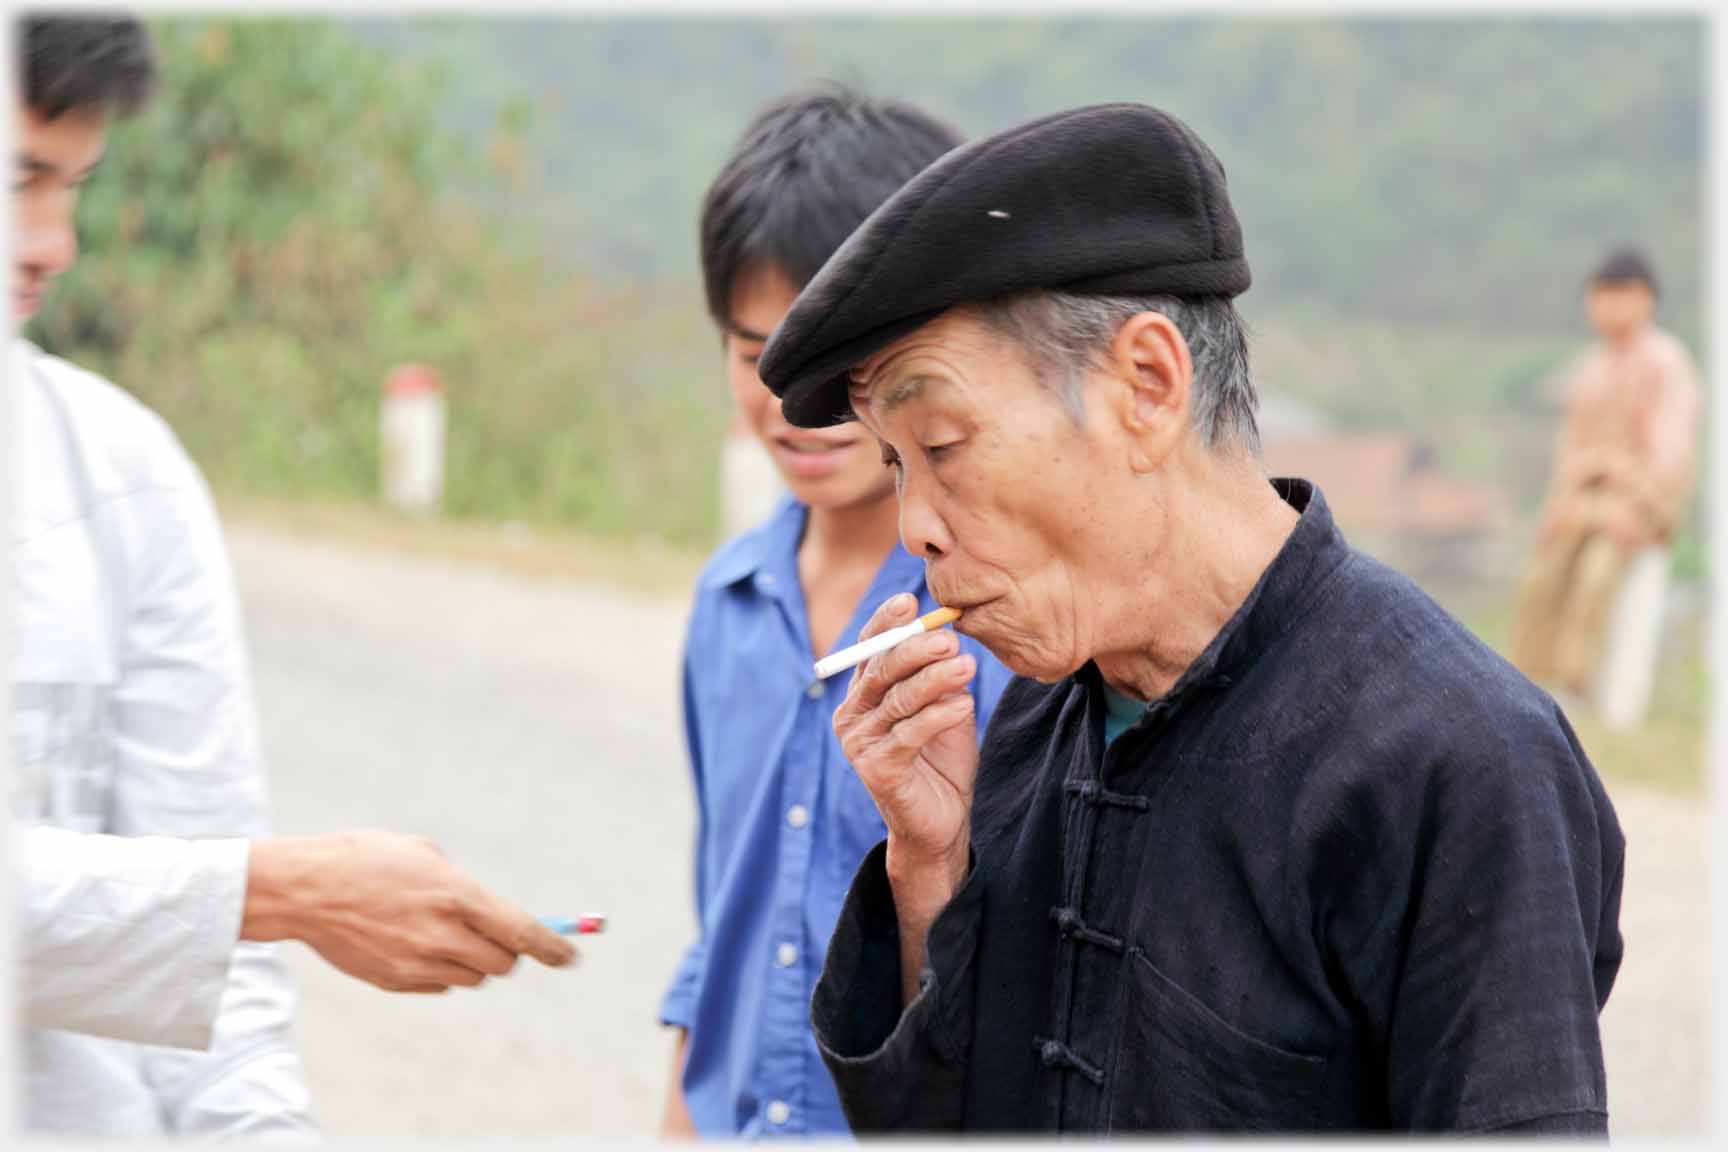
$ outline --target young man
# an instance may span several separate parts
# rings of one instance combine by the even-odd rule
[[[13,692],[19,819],[75,832],[196,837],[260,835],[267,824],[264,780],[232,587],[207,495],[193,466],[161,422],[125,393],[20,341],[11,350],[21,500],[13,523],[19,628]],[[81,1136],[232,1135],[314,1136],[301,1066],[290,1039],[293,993],[279,959],[266,944],[243,944],[233,950],[210,1050],[200,1053],[34,1029],[23,1039],[25,1125],[35,1133]],[[49,282],[77,257],[71,211],[80,186],[101,160],[108,119],[142,106],[154,83],[153,53],[145,31],[135,19],[29,21],[22,30],[22,107],[16,116],[14,312],[20,324],[35,311]],[[133,947],[148,951],[147,935],[167,929],[142,926]]]
[[[700,577],[686,648],[683,703],[699,813],[696,882],[700,930],[665,999],[660,1018],[680,1033],[664,1124],[665,1135],[800,1136],[847,1131],[834,1089],[810,1034],[809,1002],[850,876],[886,831],[875,806],[842,756],[830,721],[850,677],[816,680],[813,660],[855,640],[874,605],[896,593],[912,593],[930,610],[921,561],[899,547],[894,481],[873,438],[856,425],[811,432],[789,426],[754,367],[764,343],[804,284],[878,204],[961,139],[954,131],[913,108],[837,91],[796,96],[769,107],[751,124],[706,195],[701,217],[702,261],[709,308],[723,335],[726,368],[739,411],[774,461],[790,493],[767,522],[722,547]],[[975,642],[960,642],[979,667],[973,686],[981,728],[1009,674]]]
[[[10,346],[6,460],[17,486],[10,524],[15,593],[12,739],[16,828],[23,825],[20,902],[26,1033],[22,1043],[25,1127],[54,1136],[315,1136],[299,1061],[289,1038],[293,991],[267,941],[298,937],[346,973],[398,991],[435,992],[507,972],[521,950],[554,964],[569,960],[569,945],[478,886],[424,842],[384,832],[301,838],[269,838],[264,777],[238,608],[216,517],[201,476],[164,423],[114,386],[18,339]],[[13,319],[22,326],[77,255],[74,215],[79,187],[102,158],[110,119],[140,107],[153,87],[156,66],[144,27],[128,18],[48,18],[22,21],[15,123]]]
[[[1691,500],[1696,471],[1697,426],[1703,402],[1697,372],[1683,344],[1655,324],[1656,280],[1648,260],[1634,249],[1612,251],[1592,274],[1586,297],[1587,318],[1599,337],[1567,373],[1566,420],[1559,437],[1540,535],[1521,590],[1514,644],[1514,660],[1526,674],[1580,700],[1591,698],[1611,726],[1626,728],[1640,723],[1651,693],[1671,544]]]

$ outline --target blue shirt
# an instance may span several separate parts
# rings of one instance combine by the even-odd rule
[[[850,1131],[810,1030],[810,1001],[847,888],[861,861],[887,834],[874,802],[844,757],[831,718],[844,697],[852,674],[816,681],[804,597],[795,561],[808,509],[787,497],[766,523],[728,543],[710,560],[699,580],[685,651],[683,692],[686,735],[699,812],[695,882],[700,936],[685,955],[661,1007],[661,1019],[690,1033],[683,1096],[695,1127],[704,1137],[809,1135]],[[842,633],[839,646],[849,645],[880,604],[896,593],[914,592],[924,612],[936,606],[925,587],[922,563],[896,543]],[[976,641],[961,636],[961,650],[975,655],[978,671],[972,683],[980,734],[1010,673]]]

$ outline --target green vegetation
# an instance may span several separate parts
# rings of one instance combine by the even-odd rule
[[[451,407],[448,506],[452,514],[574,521],[595,530],[700,542],[711,536],[716,439],[725,412],[695,296],[607,288],[557,271],[532,251],[527,236],[466,206],[452,190],[467,183],[507,181],[513,136],[501,123],[487,163],[435,121],[447,74],[403,63],[324,21],[157,22],[165,90],[146,115],[114,132],[109,163],[87,191],[80,217],[85,258],[58,286],[32,333],[47,347],[126,385],[168,418],[219,490],[245,495],[368,497],[376,490],[378,394],[390,367],[409,360],[431,362],[445,377]]]
[[[169,418],[219,490],[226,515],[362,544],[491,563],[534,576],[609,580],[648,594],[680,596],[715,531],[718,442],[728,403],[696,284],[695,213],[701,190],[751,112],[796,84],[833,77],[918,101],[977,134],[1068,105],[1103,99],[1143,99],[1178,111],[1212,142],[1228,168],[1257,279],[1245,301],[1261,383],[1322,407],[1345,426],[1416,429],[1444,468],[1504,486],[1527,512],[1541,496],[1555,418],[1543,383],[1584,338],[1575,314],[1579,281],[1606,242],[1642,240],[1660,260],[1669,320],[1697,348],[1704,29],[1697,18],[1399,20],[971,19],[475,19],[384,22],[158,20],[165,90],[148,115],[119,129],[81,211],[85,255],[32,330],[41,343],[128,386]],[[447,524],[421,524],[365,507],[375,491],[377,401],[387,371],[406,360],[431,363],[443,374],[451,406]],[[1607,776],[1697,790],[1708,681],[1697,638],[1664,667],[1649,727],[1620,737],[1579,718],[1582,742]],[[1503,638],[1508,588],[1481,588],[1459,611],[1492,643]],[[1697,523],[1676,545],[1676,577],[1698,579],[1705,563]]]
[[[1079,17],[616,17],[451,18],[356,22],[360,34],[414,58],[443,61],[456,79],[444,110],[451,125],[478,138],[510,103],[533,102],[532,159],[524,189],[550,244],[600,275],[684,279],[695,275],[695,212],[700,192],[748,117],[763,103],[798,85],[836,79],[916,102],[978,135],[1074,104],[1121,99],[1151,102],[1183,116],[1212,144],[1227,168],[1256,276],[1247,304],[1263,318],[1309,303],[1372,322],[1576,334],[1579,281],[1607,243],[1626,238],[1648,243],[1664,274],[1672,318],[1685,335],[1697,335],[1705,36],[1699,17],[1253,18],[1154,14]]]
[[[425,360],[443,373],[452,404],[448,507],[458,517],[525,519],[702,547],[713,542],[718,435],[727,409],[713,340],[696,292],[695,213],[701,190],[752,111],[794,86],[832,77],[919,102],[977,134],[1065,106],[1101,99],[1150,100],[1182,114],[1213,144],[1228,168],[1257,279],[1244,301],[1262,383],[1323,407],[1344,425],[1417,429],[1442,468],[1504,486],[1527,512],[1541,495],[1554,419],[1541,384],[1584,337],[1576,314],[1579,280],[1606,243],[1630,237],[1653,249],[1665,278],[1665,314],[1685,338],[1698,336],[1703,36],[1699,18],[1250,19],[1182,16],[1047,18],[622,17],[590,16],[261,21],[159,20],[167,90],[148,116],[116,132],[109,166],[88,191],[82,217],[87,255],[33,329],[44,344],[108,374],[166,414],[220,490],[240,495],[365,500],[375,490],[377,393],[392,365]],[[1677,549],[1683,577],[1702,571],[1695,528]]]

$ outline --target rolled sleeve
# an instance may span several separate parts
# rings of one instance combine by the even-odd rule
[[[699,942],[687,949],[671,982],[661,1001],[658,1018],[663,1025],[690,1030],[694,1019],[697,995],[707,962],[706,944]]]
[[[1600,1133],[1606,1129],[1607,1099],[1598,1016],[1618,966],[1622,945],[1614,917],[1619,901],[1624,841],[1611,809],[1562,720],[1547,732],[1506,734],[1499,755],[1451,774],[1430,789],[1431,837],[1403,963],[1397,973],[1389,1039],[1388,1088],[1395,1123],[1417,1130],[1490,1130],[1541,1122],[1561,1125],[1567,1132]]]
[[[918,997],[902,1008],[900,941],[897,914],[885,869],[886,845],[883,841],[864,859],[843,907],[813,999],[812,1020],[818,1046],[834,1080],[849,1123],[856,1132],[929,1132],[961,1129],[964,1119],[964,1090],[972,1011],[974,961],[981,911],[981,887],[970,879],[941,912],[930,930]]]
[[[706,790],[703,741],[694,680],[694,654],[705,645],[703,627],[706,617],[700,600],[688,626],[684,644],[681,678],[682,706],[686,746],[696,810],[696,833],[693,857],[693,893],[699,936],[685,952],[660,1005],[659,1018],[663,1025],[691,1031],[697,1012],[697,1001],[707,963],[707,857],[709,849],[709,830],[706,815]]]
[[[178,1136],[220,1139],[263,1137],[307,1143],[319,1139],[310,1117],[310,1101],[303,1070],[289,1034],[295,998],[274,945],[243,942],[236,948],[209,1052],[199,1053],[156,1047],[143,1051],[144,1073]]]
[[[22,959],[28,1025],[197,1050],[209,1047],[220,1011],[243,913],[249,845],[245,840],[182,841],[153,837],[124,838],[35,827],[24,833]]]

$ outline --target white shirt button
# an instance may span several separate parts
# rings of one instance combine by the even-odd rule
[[[807,688],[807,696],[812,699],[820,699],[824,696],[825,688],[823,681],[816,681]]]
[[[770,1123],[777,1126],[786,1124],[790,1118],[791,1112],[790,1106],[783,1101],[776,1100],[770,1103],[767,1110],[767,1117]]]
[[[762,572],[759,577],[760,583],[766,587],[771,587],[775,585],[776,579],[773,573],[767,572]]]
[[[787,813],[787,820],[790,826],[796,829],[802,829],[810,823],[810,812],[804,805],[793,805]]]
[[[778,966],[782,968],[789,968],[797,961],[798,953],[796,946],[790,943],[783,943],[778,946],[776,957]]]

